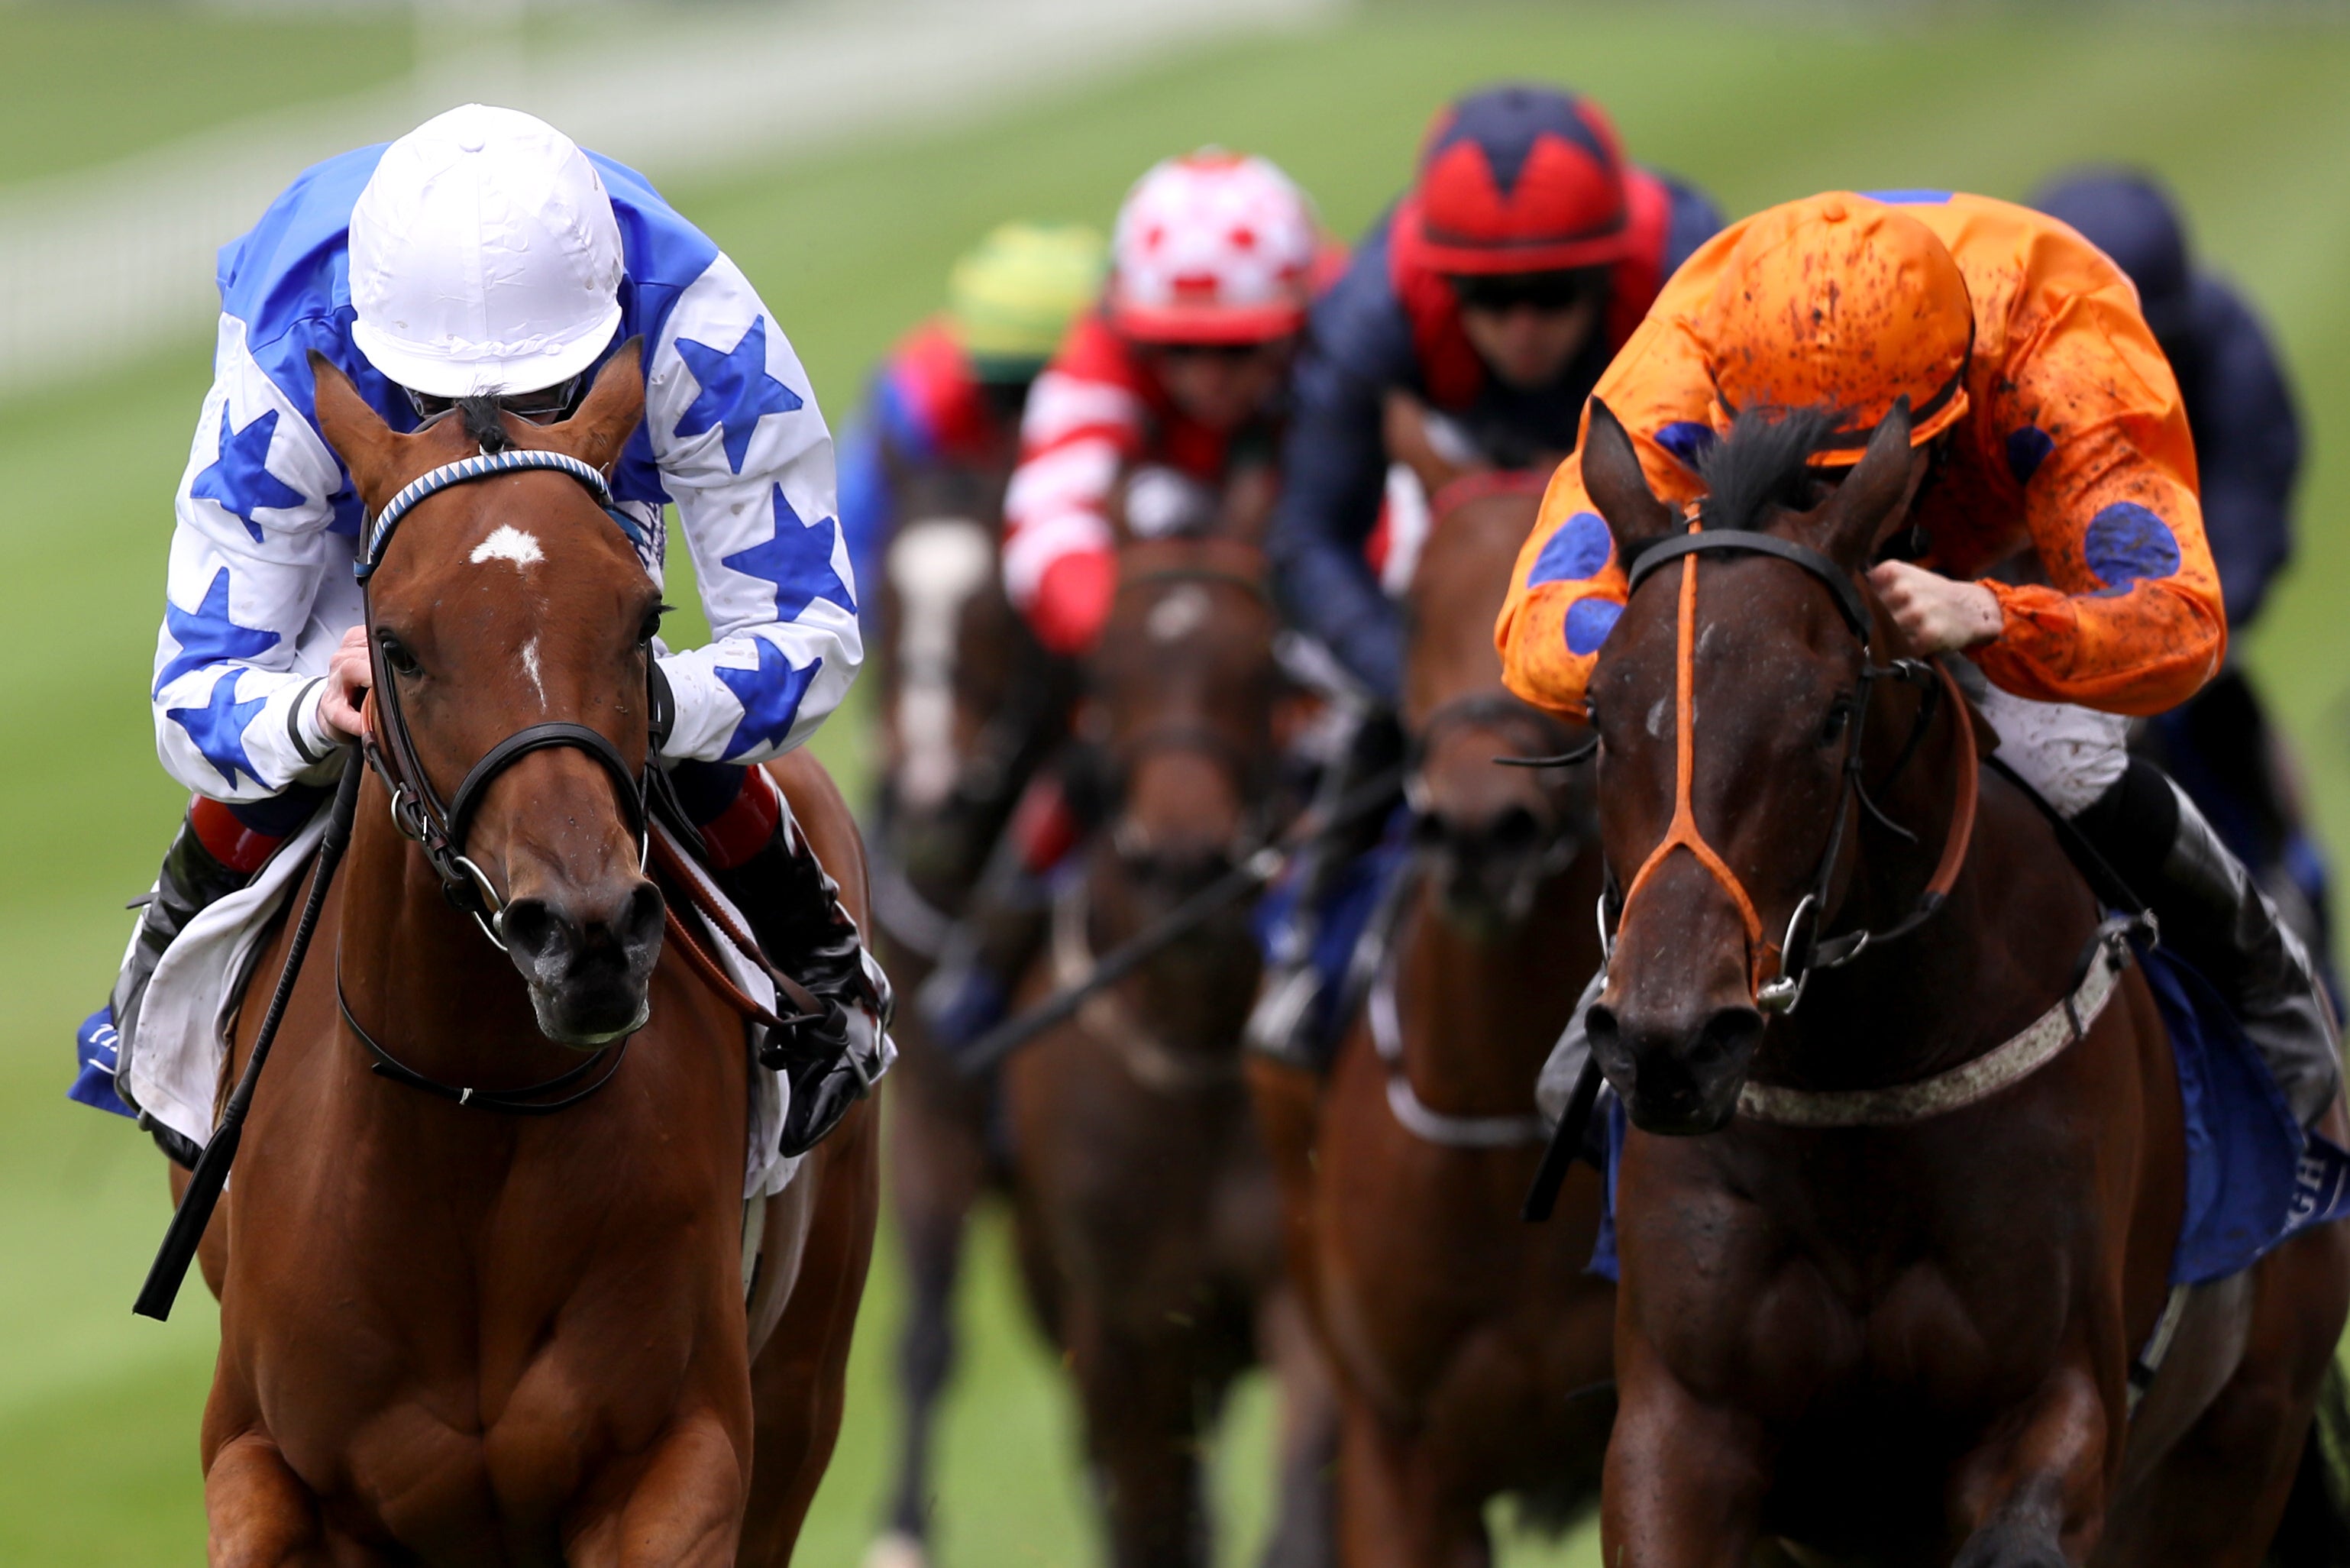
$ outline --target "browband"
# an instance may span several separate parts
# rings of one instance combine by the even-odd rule
[[[378,566],[398,524],[418,504],[444,489],[504,473],[540,470],[563,473],[581,483],[641,553],[647,545],[642,528],[632,519],[618,510],[606,476],[591,465],[568,454],[546,450],[510,449],[496,453],[477,455],[432,469],[404,486],[366,526],[364,548],[353,569],[359,581],[367,581]]]
[[[1871,639],[1872,624],[1860,593],[1850,574],[1820,551],[1775,536],[1746,530],[1708,529],[1672,536],[1650,545],[1637,556],[1627,575],[1627,594],[1661,566],[1672,560],[1700,553],[1733,550],[1773,556],[1798,566],[1831,590],[1850,629],[1866,646]]]

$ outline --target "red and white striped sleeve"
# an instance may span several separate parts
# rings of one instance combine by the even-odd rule
[[[1148,418],[1142,373],[1127,347],[1097,315],[1081,317],[1030,393],[1023,421],[1021,461],[1006,490],[1002,566],[1007,595],[1045,648],[1073,657],[1090,649],[1107,618],[1115,585],[1115,539],[1107,510],[1121,471],[1141,454]]]

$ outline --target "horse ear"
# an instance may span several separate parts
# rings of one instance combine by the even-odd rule
[[[1585,489],[1615,538],[1618,561],[1629,564],[1647,545],[1679,531],[1675,513],[1651,490],[1628,432],[1603,400],[1595,396],[1590,400],[1587,428],[1581,452],[1581,474]]]
[[[605,365],[586,399],[571,417],[555,428],[563,433],[573,455],[608,475],[624,446],[643,417],[642,337],[631,337]]]
[[[348,377],[321,354],[314,349],[307,356],[315,384],[314,406],[319,431],[351,475],[354,486],[363,504],[374,511],[396,491],[400,467],[399,451],[402,441],[360,396]]]
[[[1873,432],[1863,456],[1824,509],[1827,531],[1827,552],[1839,562],[1856,567],[1871,559],[1886,535],[1899,523],[1911,470],[1911,420],[1908,400],[1903,395]]]

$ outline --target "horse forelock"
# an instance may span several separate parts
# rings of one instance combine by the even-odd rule
[[[1808,460],[1829,444],[1829,439],[1845,422],[1844,411],[1824,406],[1787,410],[1758,410],[1739,413],[1725,439],[1700,454],[1696,467],[1709,492],[1700,503],[1700,519],[1706,528],[1762,531],[1774,511],[1809,511],[1809,484],[1816,475]]]

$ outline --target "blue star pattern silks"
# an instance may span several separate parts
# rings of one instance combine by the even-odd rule
[[[223,306],[214,370],[181,484],[152,692],[158,750],[169,772],[193,791],[233,802],[267,797],[320,773],[291,722],[362,605],[351,573],[362,514],[348,475],[317,431],[307,354],[315,348],[351,377],[361,395],[396,431],[416,428],[409,399],[353,345],[348,234],[351,210],[384,151],[371,146],[317,165],[298,177],[250,232],[222,249],[218,277]],[[623,244],[622,320],[610,347],[643,337],[647,414],[611,477],[616,506],[642,529],[646,569],[660,581],[667,545],[662,506],[675,503],[714,638],[707,647],[661,655],[678,710],[666,756],[754,763],[802,743],[839,702],[862,662],[852,568],[837,524],[832,441],[795,350],[739,269],[633,171],[590,154],[613,204]]]

